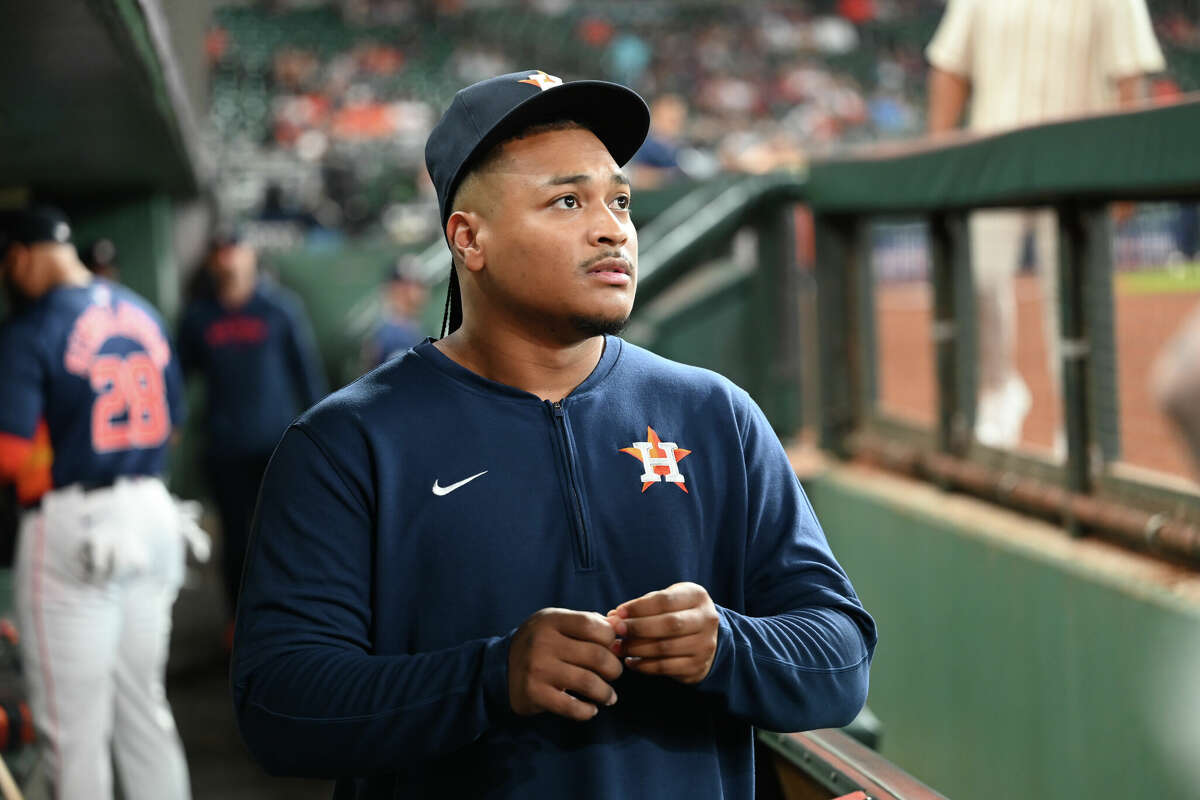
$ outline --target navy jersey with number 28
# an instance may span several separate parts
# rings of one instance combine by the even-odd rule
[[[147,302],[129,290],[101,279],[84,286],[60,286],[0,325],[0,433],[33,440],[41,424],[46,427],[53,453],[51,473],[54,488],[77,483],[108,483],[124,475],[155,475],[164,470],[166,445],[173,428],[182,423],[182,385],[179,368],[160,318]]]

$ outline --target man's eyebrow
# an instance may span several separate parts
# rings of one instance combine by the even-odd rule
[[[573,184],[580,184],[589,183],[592,179],[590,175],[582,173],[577,174],[551,177],[545,184],[549,186],[555,186]],[[620,172],[613,173],[611,181],[614,183],[626,186],[630,185],[630,180],[626,175]]]
[[[559,176],[552,177],[547,181],[546,185],[553,186],[590,182],[591,178],[588,174],[579,173],[579,174]]]

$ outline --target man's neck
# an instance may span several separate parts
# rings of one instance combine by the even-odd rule
[[[557,401],[569,394],[592,373],[604,352],[605,339],[602,335],[583,338],[576,342],[565,344],[524,331],[505,330],[499,326],[490,328],[485,334],[465,324],[461,328],[433,344],[445,355],[462,366],[488,379],[529,392],[544,400]]]
[[[238,310],[249,301],[254,292],[256,284],[256,278],[246,282],[233,283],[227,286],[223,286],[218,289],[217,296],[219,303],[227,310]]]
[[[42,294],[48,293],[59,287],[77,287],[89,285],[95,279],[91,272],[80,262],[76,259],[68,257],[60,257],[49,262],[49,278],[45,285],[45,290]]]

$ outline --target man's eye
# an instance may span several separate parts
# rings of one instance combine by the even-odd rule
[[[555,203],[560,205],[565,208],[572,209],[579,207],[579,202],[577,197],[573,195],[567,195],[557,199]]]
[[[632,199],[627,195],[619,195],[614,199],[613,204],[618,210],[628,210]]]

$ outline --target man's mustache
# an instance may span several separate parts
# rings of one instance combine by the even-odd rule
[[[604,260],[611,259],[619,259],[625,262],[629,269],[631,276],[635,270],[634,263],[627,253],[617,250],[601,253],[587,260],[580,265],[580,269],[586,271],[596,264]]]

